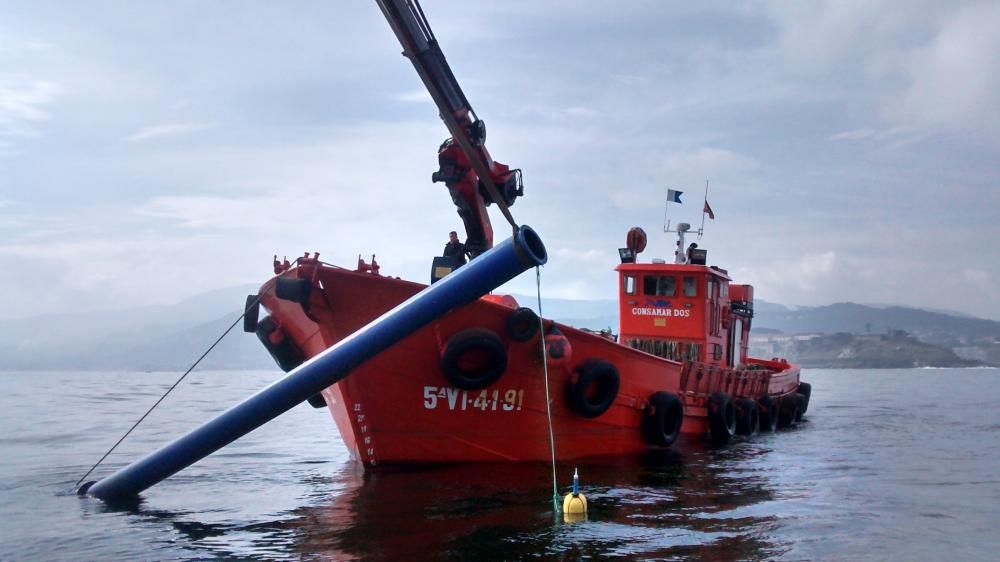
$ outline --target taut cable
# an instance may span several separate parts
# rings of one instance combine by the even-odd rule
[[[78,488],[81,483],[125,440],[131,432],[137,428],[146,418],[198,365],[246,315],[246,310],[258,304],[260,300],[260,294],[251,304],[246,305],[244,311],[208,348],[187,370],[135,423],[77,482],[73,488]]]

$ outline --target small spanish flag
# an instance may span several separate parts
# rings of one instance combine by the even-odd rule
[[[713,211],[706,199],[704,203],[703,213],[707,214],[710,219],[714,220],[715,216]]]

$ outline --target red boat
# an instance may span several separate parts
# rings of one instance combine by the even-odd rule
[[[551,458],[550,427],[555,459],[629,454],[672,445],[680,438],[726,443],[736,434],[750,435],[797,423],[808,408],[810,386],[799,381],[799,368],[783,360],[748,358],[748,338],[753,315],[753,287],[733,283],[725,270],[707,264],[704,250],[682,253],[686,225],[681,225],[675,263],[636,261],[646,242],[642,230],[631,230],[617,270],[619,281],[619,334],[589,331],[542,319],[507,295],[490,295],[450,313],[401,341],[309,400],[315,407],[328,407],[349,450],[366,466],[474,461],[543,461]],[[380,274],[379,264],[360,259],[355,270],[333,266],[307,254],[294,263],[274,261],[275,276],[248,299],[247,331],[255,331],[282,369],[291,370],[420,291],[425,285]],[[467,235],[462,253],[434,258],[431,283],[492,246],[493,233],[486,207],[495,203],[513,225],[509,208],[523,193],[520,171],[493,160],[485,146],[485,127],[472,110],[446,62],[418,4],[411,0],[379,0],[379,5],[432,96],[451,135],[438,150],[439,169],[432,180],[445,183],[463,221]],[[270,314],[257,322],[257,298]]]

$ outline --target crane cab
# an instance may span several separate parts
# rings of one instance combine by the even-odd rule
[[[623,263],[616,267],[619,277],[619,337],[622,344],[673,361],[695,361],[723,366],[736,367],[744,364],[747,356],[750,321],[752,317],[753,288],[749,285],[734,285],[725,270],[712,266],[689,264],[669,264],[655,260],[651,263]]]

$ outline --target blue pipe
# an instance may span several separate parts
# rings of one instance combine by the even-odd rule
[[[453,309],[468,304],[532,267],[546,263],[547,255],[542,241],[530,227],[520,226],[512,237],[473,260],[293,370],[282,378],[187,434],[94,484],[81,487],[82,492],[109,502],[132,499],[139,493],[245,435],[348,375],[352,369]]]

